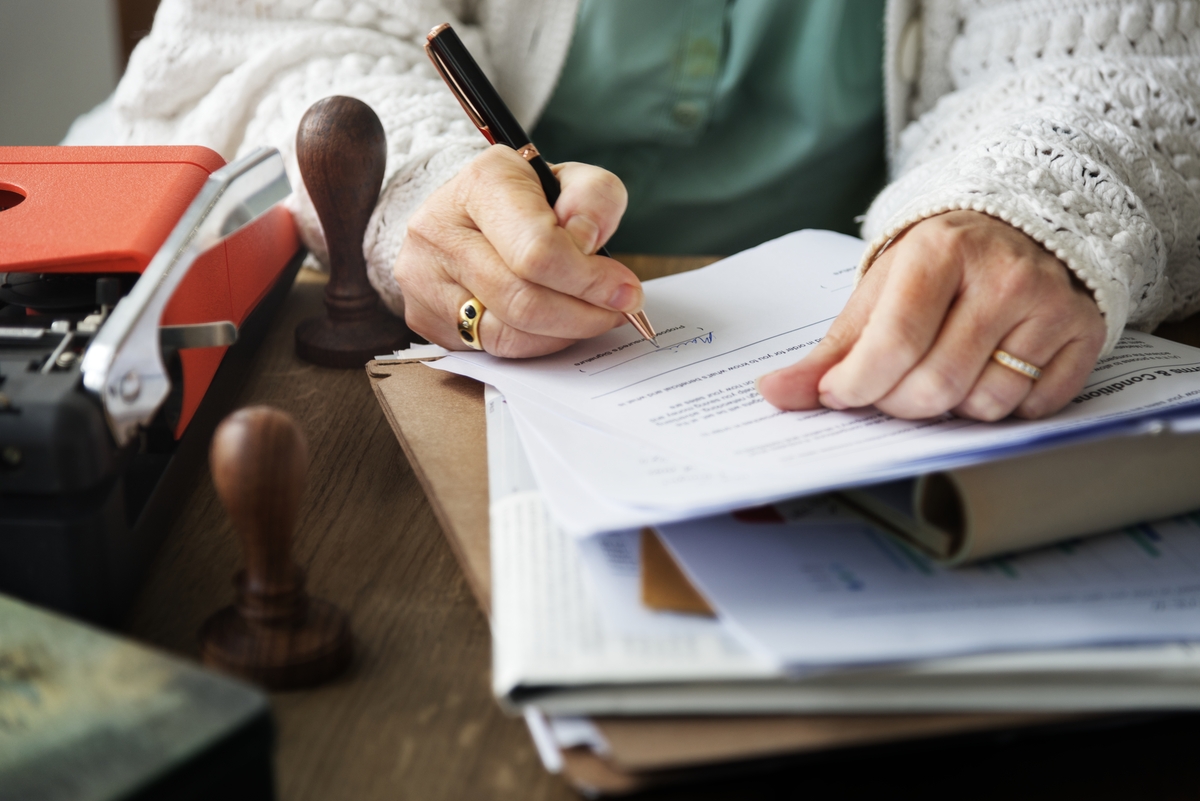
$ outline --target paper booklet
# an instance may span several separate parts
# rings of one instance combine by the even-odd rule
[[[955,565],[1152,520],[1187,513],[1200,506],[1200,433],[1174,433],[1137,437],[1116,437],[1052,450],[848,491],[840,493],[858,512],[896,532],[942,564]]]
[[[1200,707],[1200,648],[1184,643],[1115,647],[1056,648],[1048,635],[1039,650],[920,659],[869,667],[832,666],[797,672],[789,654],[755,632],[754,598],[730,596],[710,578],[716,562],[695,556],[707,529],[689,539],[690,523],[661,530],[722,618],[654,613],[640,604],[638,532],[628,531],[582,540],[570,536],[552,517],[523,450],[510,407],[499,393],[489,387],[486,402],[491,521],[493,679],[495,695],[510,708],[533,707],[548,715],[708,714],[984,711],[1066,711]],[[827,558],[829,526],[855,526],[872,549],[885,549],[870,537],[886,538],[825,500],[787,507],[792,518],[779,526],[794,549],[778,565],[803,566],[803,541],[810,536],[821,540],[813,558]],[[767,593],[788,591],[763,565],[749,563],[766,551],[727,547],[729,576],[748,578]],[[810,581],[852,581],[851,569],[873,582],[879,578],[848,558],[860,546],[857,540],[836,556],[843,562],[823,562],[828,578],[807,567]],[[970,607],[973,591],[959,583],[947,597]],[[888,540],[891,558],[919,561],[919,556]],[[1073,634],[1060,621],[1040,628],[1067,641]],[[854,610],[829,628],[855,632]],[[789,598],[780,595],[778,613],[799,618]],[[978,612],[978,626],[986,635],[990,613],[986,603]],[[896,631],[905,632],[906,621],[899,615],[888,624]],[[831,606],[821,623],[846,611],[846,607]],[[1146,600],[1170,607],[1174,599],[1164,595]],[[745,572],[765,569],[760,578]],[[1129,581],[1120,587],[1137,593]],[[1165,612],[1177,619],[1187,612]],[[988,651],[986,636],[977,645]]]
[[[1049,420],[980,423],[947,415],[929,420],[903,422],[875,410],[783,412],[768,405],[755,390],[754,379],[769,370],[796,361],[820,340],[848,297],[861,241],[829,232],[806,231],[791,234],[696,271],[646,282],[646,310],[660,327],[659,350],[625,326],[551,356],[528,360],[505,360],[474,352],[457,352],[429,366],[493,384],[505,394],[544,500],[560,526],[571,535],[587,535],[684,520],[831,490],[881,483],[1105,437],[1196,429],[1200,410],[1200,350],[1137,332],[1126,332],[1113,354],[1101,360],[1080,395]],[[978,515],[967,518],[945,549],[946,558],[959,559],[996,548],[995,531]],[[1096,530],[1097,516],[1086,517],[1083,529],[1056,518],[1037,537]],[[1160,477],[1120,475],[1147,485]]]

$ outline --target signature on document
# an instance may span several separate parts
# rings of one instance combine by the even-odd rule
[[[701,344],[712,344],[714,332],[710,331],[704,334],[699,335],[690,339],[665,346],[659,349],[659,352],[676,352],[681,349],[690,345]]]
[[[624,358],[614,362],[608,359],[628,349],[644,344],[649,345],[647,341],[639,338],[574,363],[579,372],[594,376],[636,363],[647,364],[656,363],[652,357],[677,353],[685,347],[701,344],[713,344],[715,331],[706,331],[697,325],[691,329],[702,332],[688,338],[688,332],[683,331],[690,326],[679,325],[659,332],[660,341],[665,335],[675,332],[683,332],[683,336],[687,338],[680,341],[662,345],[658,348],[649,347],[638,352],[633,352]],[[588,366],[605,359],[604,366],[587,370]],[[646,357],[651,357],[651,362],[639,362]]]

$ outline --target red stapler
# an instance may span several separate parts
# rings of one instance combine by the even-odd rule
[[[80,617],[111,624],[122,618],[196,468],[203,461],[212,428],[229,408],[255,348],[303,258],[291,214],[278,203],[291,191],[278,151],[262,149],[230,164],[203,147],[0,147],[0,590]]]

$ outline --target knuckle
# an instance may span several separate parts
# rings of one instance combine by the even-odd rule
[[[899,303],[899,308],[893,317],[897,321],[893,324],[898,328],[903,328],[910,337],[916,337],[920,328],[916,320],[923,318],[924,314],[928,314],[928,293],[925,283],[918,281],[907,281],[898,284],[895,293],[895,298]]]
[[[927,220],[931,224],[921,229],[923,241],[935,251],[944,253],[953,260],[962,261],[967,258],[971,249],[971,242],[972,238],[970,229],[953,223],[943,215]]]
[[[627,190],[624,184],[618,176],[606,170],[600,170],[595,182],[595,192],[601,197],[613,205],[623,209],[627,203]]]
[[[1000,268],[992,271],[995,273],[992,284],[991,291],[998,300],[1010,302],[1036,299],[1039,294],[1039,277],[1036,272],[1028,262],[1021,260],[1016,262],[996,266]]]
[[[418,237],[407,237],[401,248],[393,267],[393,274],[403,293],[406,297],[417,291],[421,285],[421,275],[428,271],[422,270],[423,258],[422,240]]]
[[[861,314],[852,316],[844,311],[836,319],[817,345],[815,349],[824,352],[844,353],[850,350],[862,334],[864,326],[869,318],[869,311],[864,308]]]
[[[960,380],[940,369],[926,370],[912,390],[910,402],[916,417],[932,417],[943,413],[957,405],[962,399],[964,393]]]
[[[831,328],[821,340],[813,348],[813,353],[823,353],[828,352],[839,353],[847,351],[853,344],[856,339],[856,337],[847,331]]]
[[[1000,398],[990,389],[986,387],[977,387],[961,406],[961,416],[985,422],[994,422],[1004,418],[1012,410],[1012,405]]]
[[[504,310],[504,319],[510,326],[523,330],[529,330],[535,326],[539,316],[539,293],[529,284],[525,282],[518,282],[506,299]]]
[[[551,272],[558,260],[558,251],[555,240],[548,231],[539,231],[527,237],[519,249],[511,267],[514,272],[521,277],[533,281],[538,281]]]
[[[500,326],[493,336],[494,341],[488,345],[488,349],[493,355],[505,358],[511,358],[515,357],[515,339],[512,328],[505,326]]]
[[[1015,412],[1015,416],[1025,419],[1034,420],[1044,417],[1051,411],[1045,402],[1037,398],[1032,397],[1021,403]]]
[[[468,167],[472,169],[476,175],[492,175],[506,170],[510,162],[510,156],[513,152],[510,148],[492,145],[485,150],[470,162]]]
[[[526,337],[509,325],[501,325],[496,328],[493,336],[494,342],[490,343],[484,342],[487,349],[491,354],[502,358],[521,358],[527,355],[527,344]]]
[[[405,234],[406,243],[414,241],[422,241],[426,242],[433,241],[436,237],[436,232],[438,228],[437,215],[433,213],[430,200],[419,206],[410,217],[406,225]],[[402,246],[402,254],[405,248]]]
[[[419,304],[406,304],[404,320],[407,326],[415,333],[432,342],[439,336],[437,321]]]
[[[392,269],[393,275],[403,291],[405,282],[411,270],[411,250],[415,247],[410,244],[414,241],[410,238],[406,237],[405,241],[402,245]]]
[[[512,166],[503,147],[492,146],[473,159],[459,171],[452,182],[464,204],[494,201],[500,185],[512,176]]]
[[[847,408],[856,409],[867,406],[879,400],[879,399],[855,386],[850,386],[837,389],[837,397]]]
[[[597,299],[602,303],[608,298],[612,291],[610,284],[614,289],[616,284],[610,281],[608,276],[602,271],[597,270],[585,279],[581,290],[577,296],[584,299],[592,298]]]
[[[898,318],[893,324],[889,334],[893,347],[893,352],[899,360],[907,364],[915,363],[925,352],[925,341],[915,321],[910,316]]]
[[[490,181],[491,177],[495,170],[495,155],[492,149],[488,149],[466,164],[459,172],[453,182],[468,193],[473,189],[481,184],[485,184]]]
[[[1054,385],[1036,385],[1030,393],[1018,404],[1014,414],[1019,417],[1026,419],[1041,419],[1057,412],[1069,403],[1072,398],[1083,388],[1084,379],[1081,377],[1077,382],[1067,383],[1058,383]]]
[[[448,203],[444,196],[431,196],[414,211],[405,224],[405,232],[400,253],[422,253],[444,251],[453,245],[457,236],[462,233],[464,221],[458,211],[466,207],[459,206],[456,210],[453,199]]]
[[[1091,355],[1093,359],[1098,355],[1104,344],[1107,338],[1107,328],[1103,319],[1099,317],[1089,326],[1082,338],[1087,348],[1091,351]]]
[[[941,412],[933,411],[908,397],[903,397],[877,402],[876,407],[896,418],[908,420],[920,420],[935,417]]]

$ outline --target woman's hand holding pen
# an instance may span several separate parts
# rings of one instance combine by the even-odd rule
[[[984,214],[960,211],[923,220],[895,240],[873,264],[822,342],[799,363],[762,377],[758,387],[769,402],[784,409],[876,407],[899,418],[924,418],[950,411],[968,418],[995,420],[1010,415],[1040,418],[1061,409],[1080,390],[1103,345],[1106,328],[1094,299],[1059,260],[1017,229]],[[593,254],[615,231],[627,204],[624,186],[612,173],[585,164],[562,164],[554,168],[563,190],[552,212],[534,170],[509,147],[495,146],[484,152],[451,181],[431,195],[412,218],[394,271],[406,298],[406,321],[415,332],[445,347],[463,348],[456,329],[459,307],[474,295],[487,309],[478,332],[485,350],[499,356],[526,357],[553,352],[624,323],[621,313],[641,310],[643,298],[639,280],[619,262]],[[998,348],[1043,369],[1036,382],[991,359]]]
[[[1029,237],[1002,221],[977,212],[959,211],[928,218],[909,229],[883,252],[867,272],[825,338],[801,362],[762,377],[758,388],[770,403],[785,409],[876,407],[897,417],[918,419],[950,412],[980,420],[997,420],[1012,414],[1028,418],[1044,417],[1064,407],[1082,388],[1105,341],[1106,325],[1090,292],[1078,284],[1064,264]],[[991,359],[997,348],[1043,369],[1037,382]]]
[[[626,322],[620,313],[641,310],[643,299],[640,281],[617,261],[593,254],[615,231],[626,207],[626,189],[614,174],[590,165],[567,163],[554,168],[563,190],[552,211],[534,170],[510,148],[498,145],[488,149],[424,202],[409,221],[406,239],[395,265],[395,275],[405,295],[405,320],[412,330],[431,341],[449,348],[464,348],[456,329],[460,306],[474,296],[487,308],[479,324],[479,338],[486,351],[503,357],[529,357],[557,351],[577,340],[594,336]]]

